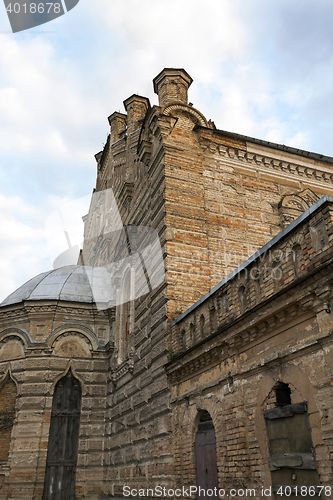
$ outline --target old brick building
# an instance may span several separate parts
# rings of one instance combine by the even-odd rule
[[[333,451],[332,322],[333,171],[331,158],[219,130],[188,102],[187,92],[192,80],[185,70],[165,69],[153,80],[159,103],[151,107],[148,99],[134,94],[124,101],[126,114],[115,112],[109,118],[111,131],[103,151],[96,155],[97,171],[96,193],[113,192],[128,239],[129,228],[151,227],[159,235],[166,276],[161,284],[156,278],[157,262],[144,260],[148,288],[137,292],[135,263],[124,265],[119,229],[114,231],[114,217],[99,198],[85,218],[85,242],[80,262],[84,266],[69,266],[42,274],[21,287],[0,305],[0,499],[70,500],[75,487],[75,498],[99,499],[123,495],[124,484],[134,489],[161,486],[205,485],[237,490],[235,497],[244,497],[242,489],[255,489],[247,496],[260,497],[261,488],[283,485],[330,485],[332,477],[331,455]],[[120,263],[112,277],[112,294],[107,308],[99,307],[89,277],[89,269],[107,264],[111,254]]]

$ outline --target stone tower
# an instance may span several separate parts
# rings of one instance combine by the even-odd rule
[[[200,371],[222,357],[222,344],[214,345],[214,358],[205,357],[206,336],[214,343],[214,334],[225,318],[217,307],[199,309],[201,302],[214,294],[219,283],[252,254],[264,245],[326,193],[333,194],[332,158],[220,130],[187,100],[192,79],[184,69],[165,68],[152,82],[160,104],[151,106],[148,98],[133,94],[124,101],[125,113],[114,112],[109,116],[110,132],[104,149],[95,155],[97,163],[97,181],[90,211],[85,218],[85,240],[80,262],[83,266],[70,266],[35,277],[3,302],[0,309],[0,410],[6,414],[6,429],[0,428],[0,443],[5,443],[0,465],[0,499],[40,500],[52,490],[52,467],[56,467],[55,478],[64,473],[65,457],[53,464],[50,450],[56,449],[54,423],[59,415],[75,419],[75,453],[71,459],[71,472],[66,477],[69,500],[75,482],[75,497],[95,500],[123,494],[123,486],[151,488],[157,485],[172,487],[184,477],[194,480],[195,472],[192,445],[195,424],[205,425],[206,415],[196,416],[196,404],[201,411],[200,394],[191,397],[192,386],[186,377],[193,369],[200,380]],[[100,308],[89,273],[95,268],[109,270],[112,265],[112,295],[108,308]],[[165,275],[163,282],[155,279],[160,260],[144,253],[146,241],[141,234],[158,236]],[[191,451],[184,457],[179,451],[177,426],[182,422],[183,407],[191,407],[187,446]],[[228,379],[229,353],[224,351],[225,372],[221,380],[213,373],[200,391],[209,393],[209,383],[225,384]],[[181,359],[190,359],[200,337],[203,362],[181,365]],[[73,407],[61,408],[63,390],[73,395]],[[182,337],[176,326],[184,317],[192,319]],[[235,295],[229,309],[239,311],[239,298]],[[256,469],[253,476],[263,483],[264,469]],[[136,280],[138,267],[142,270],[140,285]],[[246,286],[241,289],[242,305],[245,301]],[[180,476],[180,468],[187,469],[188,476]],[[233,341],[232,347],[251,336]],[[272,288],[267,296],[270,300],[276,290]],[[257,450],[263,444],[252,439]],[[1,406],[8,395],[8,407]],[[172,363],[179,364],[180,376]],[[200,310],[200,318],[190,312]],[[224,470],[221,455],[220,474]],[[245,304],[242,313],[247,314]]]

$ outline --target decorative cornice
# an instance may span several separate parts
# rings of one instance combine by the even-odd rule
[[[167,372],[170,378],[171,382],[178,381],[187,377],[187,376],[200,371],[214,361],[220,360],[222,354],[230,356],[230,350],[234,355],[250,342],[256,340],[277,328],[299,316],[303,311],[296,302],[283,309],[279,310],[259,321],[255,324],[251,321],[252,325],[249,329],[245,327],[249,322],[245,320],[243,329],[241,323],[236,330],[233,324],[229,325],[231,335],[228,336],[228,329],[222,333],[223,337],[222,343],[216,346],[216,340],[207,338],[205,342],[205,350],[201,352],[201,345],[198,346],[198,354],[196,357],[195,352],[184,354],[185,356],[190,355],[195,356],[195,358],[184,364],[180,361],[175,361],[175,365],[171,362],[167,367]],[[208,344],[210,341],[215,344],[210,349]]]
[[[260,167],[266,170],[275,171],[280,171],[281,173],[294,175],[316,181],[322,181],[329,184],[333,184],[333,170],[332,173],[320,169],[316,166],[310,166],[298,165],[292,162],[288,162],[284,160],[279,160],[275,158],[260,154],[252,153],[240,148],[229,147],[219,143],[216,143],[199,135],[199,144],[202,150],[206,151],[207,150],[212,153],[216,153],[225,158],[229,158],[233,160],[238,160],[242,162]]]
[[[131,373],[132,371],[132,367],[130,361],[129,363],[129,359],[127,359],[118,367],[116,368],[112,374],[112,379],[113,383],[115,383],[121,378],[128,373]]]
[[[187,378],[188,376],[201,371],[205,369],[206,367],[215,363],[216,364],[220,361],[221,349],[221,345],[210,350],[205,351],[198,356],[186,363],[174,367],[171,365],[166,367],[166,371],[171,383],[178,382],[183,379]]]
[[[226,343],[228,344],[229,348],[239,350],[250,342],[257,339],[278,327],[296,318],[303,312],[296,302],[288,307],[280,310],[260,321],[250,328],[245,330],[238,334],[234,335],[228,339],[226,339]]]
[[[40,313],[45,313],[49,312],[54,313],[59,305],[56,303],[52,305],[45,305],[30,304],[27,300],[24,305],[25,309],[28,313],[28,314],[35,313],[39,314]]]
[[[11,309],[0,308],[0,320],[6,320],[14,318],[26,317],[26,312],[23,306],[23,302],[19,304],[15,304],[15,309],[11,308]]]

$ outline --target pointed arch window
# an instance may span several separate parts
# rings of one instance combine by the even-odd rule
[[[70,368],[66,375],[58,381],[56,385],[53,398],[47,457],[43,496],[43,500],[73,500],[75,492],[75,477],[78,449],[82,391],[80,382],[74,376]]]

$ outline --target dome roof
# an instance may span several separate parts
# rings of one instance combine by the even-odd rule
[[[6,298],[0,305],[1,307],[29,300],[56,300],[71,301],[89,303],[107,303],[113,299],[113,292],[110,277],[105,268],[84,266],[76,266],[72,265],[52,270],[38,275],[27,282]]]

